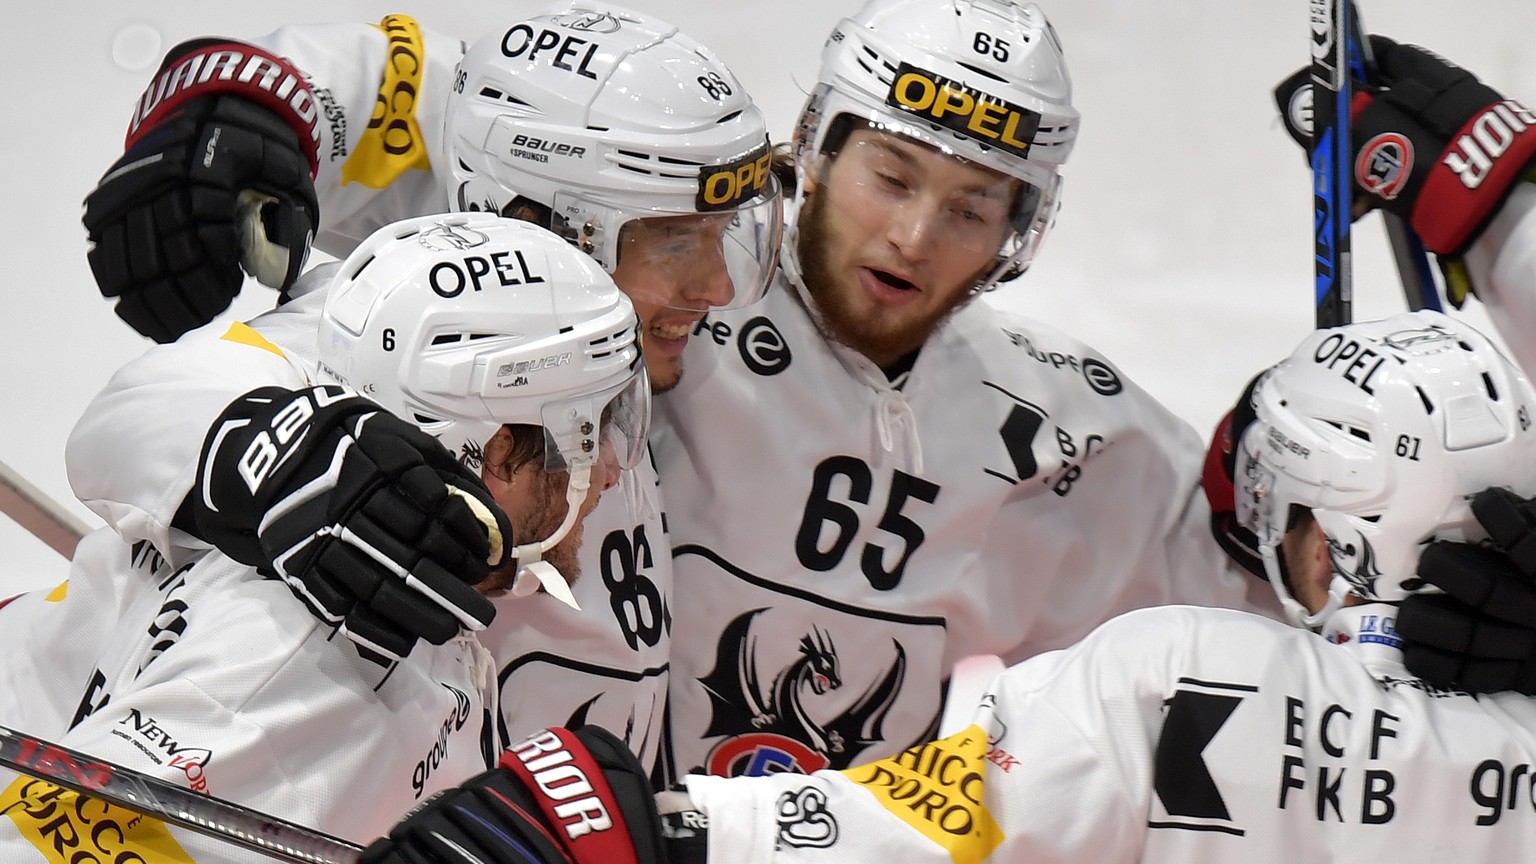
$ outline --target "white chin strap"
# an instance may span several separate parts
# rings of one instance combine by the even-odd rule
[[[541,587],[554,598],[574,609],[580,609],[567,581],[558,569],[543,559],[543,555],[563,540],[575,525],[590,486],[591,464],[583,464],[571,470],[567,486],[567,511],[561,525],[548,537],[543,540],[514,547],[511,557],[520,564],[511,592],[514,596],[525,597],[534,594]]]
[[[1298,627],[1316,630],[1343,605],[1345,597],[1343,587],[1338,580],[1331,580],[1327,600],[1323,608],[1314,613],[1309,613],[1305,606],[1290,595],[1285,588],[1278,555],[1272,544],[1260,543],[1258,547],[1268,580],[1288,618]]]

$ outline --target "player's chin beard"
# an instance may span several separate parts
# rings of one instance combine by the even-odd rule
[[[842,289],[837,281],[837,274],[830,263],[831,207],[823,206],[820,195],[807,196],[799,214],[798,255],[806,289],[816,303],[820,316],[818,327],[825,337],[842,344],[872,359],[883,358],[888,363],[919,349],[945,318],[972,300],[977,294],[968,291],[959,293],[949,304],[931,313],[894,321],[878,321],[856,310],[848,295],[858,287]]]
[[[548,482],[550,478],[543,478],[547,481],[530,503],[527,517],[514,527],[514,535],[518,542],[530,542],[550,536],[562,523],[564,514],[565,482]],[[554,547],[544,553],[543,560],[556,568],[569,584],[574,584],[581,573],[578,556],[584,533],[584,522],[579,522]],[[506,566],[493,570],[489,577],[476,587],[481,593],[493,598],[502,596],[511,590],[521,568],[515,561]]]

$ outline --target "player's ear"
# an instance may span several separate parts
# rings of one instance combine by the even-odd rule
[[[514,433],[510,426],[502,425],[484,445],[484,458],[481,468],[481,478],[497,502],[502,501],[505,493],[514,483],[514,474],[507,464],[514,445]]]

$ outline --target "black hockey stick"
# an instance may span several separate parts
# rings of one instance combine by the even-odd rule
[[[298,864],[356,864],[362,849],[332,836],[216,798],[200,794],[173,784],[0,725],[0,765],[126,809],[287,862]]]
[[[1309,154],[1313,177],[1313,208],[1315,298],[1316,326],[1329,327],[1350,323],[1352,314],[1352,289],[1350,260],[1351,196],[1351,172],[1348,64],[1349,3],[1345,0],[1310,0],[1311,48],[1310,80],[1313,99],[1311,148]]]
[[[1422,241],[1400,215],[1382,210],[1381,215],[1399,275],[1408,308],[1412,311],[1424,309],[1443,311],[1438,288]],[[1359,79],[1369,83],[1377,72],[1367,33],[1355,3],[1349,0],[1349,12],[1351,21],[1349,49],[1351,70]]]

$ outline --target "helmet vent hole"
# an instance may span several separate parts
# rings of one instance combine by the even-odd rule
[[[355,279],[374,261],[376,256],[370,256],[360,264],[352,274],[351,278]]]
[[[479,92],[480,97],[489,100],[522,106],[527,106],[529,103],[499,89],[492,87],[483,87]]]
[[[1498,401],[1500,397],[1497,389],[1491,377],[1485,371],[1481,376],[1490,399],[1494,401]]]
[[[741,115],[741,111],[738,110],[730,113],[717,120],[717,124],[722,124],[727,123],[735,119]]]
[[[1415,386],[1415,389],[1425,409],[1427,414],[1433,415],[1436,410],[1434,405],[1426,392],[1420,387]]]

